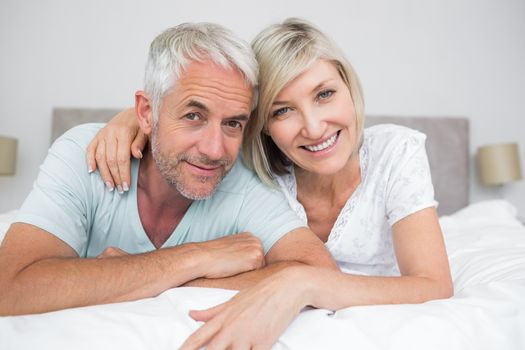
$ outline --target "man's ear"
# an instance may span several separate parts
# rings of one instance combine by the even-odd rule
[[[137,118],[138,124],[144,134],[150,135],[153,127],[153,112],[151,103],[149,98],[144,91],[137,91],[135,95],[135,110]]]

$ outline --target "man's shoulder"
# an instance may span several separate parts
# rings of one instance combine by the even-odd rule
[[[70,129],[60,136],[53,144],[52,148],[56,148],[62,145],[77,145],[83,150],[85,150],[87,146],[97,133],[105,124],[101,123],[89,123],[76,126]]]
[[[248,168],[244,163],[241,156],[239,156],[231,170],[225,177],[218,187],[216,192],[231,193],[240,194],[244,194],[248,192],[254,187],[261,186],[265,186],[255,173],[255,172]]]

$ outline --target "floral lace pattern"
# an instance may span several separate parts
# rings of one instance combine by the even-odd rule
[[[345,204],[336,220],[325,245],[344,272],[369,275],[400,275],[393,247],[391,226],[400,219],[426,207],[436,206],[428,161],[424,145],[426,136],[420,132],[399,126],[386,124],[365,129],[364,139],[360,152],[361,182]],[[304,207],[297,199],[297,186],[293,167],[290,167],[290,174],[275,176],[290,205],[306,226],[308,221]]]

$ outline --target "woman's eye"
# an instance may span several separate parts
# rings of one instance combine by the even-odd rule
[[[276,110],[272,113],[272,116],[275,117],[281,116],[290,111],[292,109],[288,107],[284,107]]]
[[[195,113],[191,112],[193,113],[189,113],[184,116],[187,119],[192,121],[196,121],[201,119],[200,115],[196,113]]]
[[[326,99],[332,96],[335,92],[334,90],[323,90],[325,91],[321,91],[317,96],[318,98],[322,100],[322,99]]]

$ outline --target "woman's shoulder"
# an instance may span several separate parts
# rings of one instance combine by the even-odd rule
[[[385,140],[394,139],[400,140],[413,138],[420,139],[426,139],[426,135],[419,131],[405,126],[394,124],[378,124],[373,126],[367,127],[364,132],[365,137],[381,139]]]
[[[400,147],[404,148],[412,145],[418,147],[425,144],[426,135],[421,132],[404,126],[393,124],[378,124],[373,126],[369,127],[364,130],[364,138],[363,142],[365,147],[370,148],[379,152],[395,149]]]
[[[391,124],[378,124],[365,129],[363,143],[363,151],[372,162],[377,163],[399,163],[403,159],[408,157],[425,149],[426,135],[419,131],[403,126]]]

